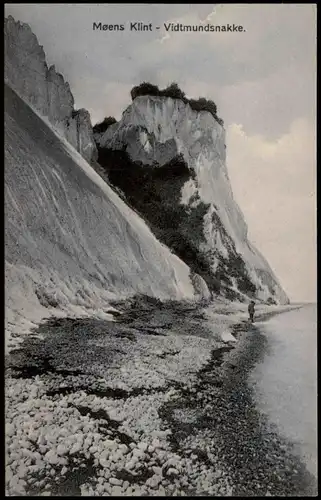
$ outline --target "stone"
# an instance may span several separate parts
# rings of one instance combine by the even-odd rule
[[[97,492],[101,494],[105,491],[104,486],[103,484],[98,484],[96,488]]]
[[[78,442],[75,442],[70,451],[71,456],[73,454],[74,454],[78,453],[82,448],[82,443]]]
[[[100,465],[105,468],[108,468],[110,466],[110,462],[105,458],[103,457],[102,456],[99,460]]]
[[[177,469],[172,467],[170,468],[169,468],[166,475],[168,476],[173,475],[178,475],[179,473]]]
[[[139,459],[144,460],[145,456],[146,456],[144,452],[139,449],[138,450],[137,448],[133,450],[133,457],[137,457],[137,459]]]
[[[126,444],[120,444],[118,448],[119,451],[124,455],[128,453],[129,453],[130,450],[129,449]]]
[[[162,446],[160,442],[157,438],[154,438],[152,442],[152,446],[155,448],[161,448]]]
[[[121,486],[116,485],[112,487],[112,496],[121,496],[123,492],[123,490]]]
[[[68,471],[68,469],[65,465],[61,470],[61,475],[65,475]]]
[[[130,471],[131,470],[135,467],[136,462],[132,461],[131,461],[127,463],[126,462],[125,469]]]
[[[112,485],[121,486],[123,482],[121,482],[123,481],[114,477],[112,477],[109,479],[109,483]]]
[[[139,449],[140,450],[144,452],[147,450],[148,446],[148,444],[144,442],[139,442],[137,446]]]
[[[66,454],[67,454],[68,450],[63,444],[59,444],[57,447],[57,455],[62,456]]]
[[[147,480],[146,484],[151,487],[154,488],[156,488],[162,480],[162,477],[159,475],[156,474]]]
[[[47,462],[52,465],[57,465],[59,462],[59,458],[57,454],[52,450],[50,450],[45,454],[44,459]]]
[[[116,441],[107,439],[103,442],[104,447],[111,449],[112,449],[116,450],[118,447],[118,445]]]

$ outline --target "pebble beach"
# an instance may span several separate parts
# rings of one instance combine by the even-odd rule
[[[133,302],[129,304],[117,304],[118,313],[112,322],[87,318],[53,318],[43,323],[8,355],[6,361],[6,495],[84,496],[293,496],[314,494],[313,479],[291,447],[268,423],[255,406],[247,378],[252,368],[264,353],[266,340],[257,327],[244,320],[227,322],[230,336],[226,342],[211,334],[206,309],[196,307]]]

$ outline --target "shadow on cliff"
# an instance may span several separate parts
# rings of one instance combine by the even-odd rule
[[[204,222],[204,217],[210,208],[210,204],[202,202],[196,193],[192,201],[197,203],[187,206],[181,204],[181,193],[183,185],[190,179],[195,179],[195,172],[189,168],[182,155],[178,155],[170,161],[161,166],[157,164],[149,165],[132,161],[124,146],[122,150],[113,150],[109,148],[99,148],[98,162],[105,170],[109,182],[114,186],[120,189],[125,195],[127,203],[141,215],[149,225],[151,230],[158,239],[167,246],[196,273],[202,277],[213,294],[223,294],[230,300],[244,300],[241,294],[231,288],[233,284],[231,278],[235,278],[240,291],[248,295],[255,296],[256,288],[250,280],[244,263],[226,232],[217,214],[212,214],[213,222],[221,234],[225,244],[230,251],[227,258],[220,257],[219,263],[214,273],[211,267],[211,260],[205,251],[200,250],[201,244],[206,242],[203,230]]]

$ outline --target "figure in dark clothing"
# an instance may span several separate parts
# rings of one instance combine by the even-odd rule
[[[252,324],[254,321],[255,306],[255,302],[253,301],[251,301],[248,307],[249,317],[249,318]]]

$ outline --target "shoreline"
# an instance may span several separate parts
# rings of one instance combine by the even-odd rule
[[[237,486],[237,479],[231,471],[233,464],[221,441],[228,441],[233,428],[230,415],[235,402],[222,398],[228,379],[234,380],[238,370],[230,368],[231,352],[236,353],[243,342],[232,343],[212,339],[206,309],[187,305],[135,304],[125,308],[113,323],[89,319],[53,318],[38,328],[44,339],[33,336],[24,341],[24,347],[11,354],[12,367],[7,368],[7,438],[7,469],[10,473],[7,479],[8,494],[26,494],[121,495],[198,495],[230,496]],[[219,400],[221,414],[215,416],[214,408]],[[238,324],[240,330],[248,323],[241,320]],[[269,315],[278,314],[270,310]],[[78,435],[76,442],[71,438]]]
[[[193,428],[203,429],[199,437],[193,441],[204,451],[200,454],[204,463],[208,462],[208,453],[203,453],[211,442],[210,455],[224,457],[219,467],[226,472],[221,473],[226,477],[234,496],[315,496],[316,480],[308,471],[301,458],[294,453],[291,442],[279,435],[278,430],[272,427],[256,407],[251,388],[247,384],[247,377],[264,352],[265,338],[260,334],[255,326],[244,321],[234,325],[236,331],[244,337],[235,346],[213,349],[210,362],[199,373],[199,380],[192,393],[182,395],[181,407],[198,409],[198,414],[193,423]],[[177,436],[182,436],[182,442],[188,442],[190,447],[192,440],[188,436],[192,430],[190,426],[184,433],[179,423],[172,422],[177,442]],[[177,403],[168,403],[166,419],[171,422],[171,415],[177,408]],[[262,314],[258,319],[262,320],[293,309],[289,308],[285,311]],[[206,409],[205,413],[200,412],[201,407]]]

